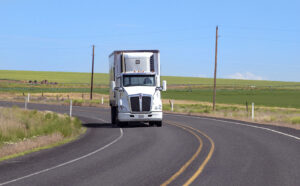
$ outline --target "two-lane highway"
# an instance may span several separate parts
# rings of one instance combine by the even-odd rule
[[[88,129],[86,134],[76,141],[58,147],[37,152],[21,157],[5,161],[0,163],[0,185],[129,185],[181,185],[185,184],[200,185],[300,185],[299,173],[300,169],[300,134],[297,130],[278,127],[256,125],[234,121],[181,115],[165,114],[163,127],[149,127],[143,124],[135,124],[125,128],[112,127],[110,123],[110,113],[109,109],[86,107],[73,107],[73,113],[80,118]],[[68,107],[51,105],[29,104],[29,109],[48,110],[63,113],[68,113]],[[0,102],[0,106],[12,106],[12,103]]]

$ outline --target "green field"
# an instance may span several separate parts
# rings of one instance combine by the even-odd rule
[[[23,81],[36,80],[38,81],[47,80],[51,82],[55,82],[67,84],[89,84],[91,80],[90,73],[70,72],[57,72],[35,71],[20,71],[0,70],[0,80],[16,80]],[[256,86],[271,87],[269,86],[276,87],[296,87],[300,88],[300,82],[292,82],[270,81],[243,80],[231,79],[218,79],[217,82],[219,85],[230,86]],[[206,85],[210,86],[214,83],[212,78],[185,77],[163,76],[160,78],[163,80],[167,80],[168,85],[181,85],[185,84],[194,85]],[[95,73],[94,82],[96,84],[108,85],[108,74],[102,73]]]
[[[216,103],[233,104],[238,104],[245,105],[247,100],[250,105],[252,101],[257,105],[266,106],[277,107],[300,108],[300,89],[293,90],[289,89],[252,89],[254,90],[240,89],[230,90],[226,89],[217,90]],[[182,89],[183,90],[178,90],[169,90],[163,93],[163,98],[165,99],[190,100],[194,100],[208,102],[212,102],[212,97],[213,93],[212,89],[196,89],[191,91]]]
[[[0,80],[12,80],[27,81],[32,80],[32,81],[36,80],[38,81],[47,80],[51,82],[66,83],[90,83],[91,79],[90,73],[70,72],[56,72],[36,71],[16,71],[4,70],[0,70]],[[95,73],[94,79],[94,83],[97,84],[108,84],[108,76],[107,74],[99,73]]]
[[[247,102],[255,102],[256,105],[260,105],[281,107],[300,108],[300,82],[261,81],[249,80],[221,79],[217,79],[217,103],[234,104],[239,104],[243,105]],[[40,93],[45,92],[61,93],[74,92],[85,93],[89,92],[90,74],[88,73],[62,72],[48,72],[26,71],[14,71],[0,70],[0,92],[7,92]],[[164,76],[160,79],[167,80],[168,84],[168,91],[163,93],[163,98],[168,99],[187,100],[191,100],[208,102],[212,102],[212,92],[213,78],[180,77]],[[108,94],[108,74],[96,73],[95,76],[95,87],[94,92],[104,94]],[[42,80],[47,80],[50,82],[58,82],[58,85],[40,85],[42,84],[33,85],[26,83],[21,83],[21,81],[26,82],[30,80],[36,80],[40,82]],[[15,81],[4,81],[6,80],[17,80]]]

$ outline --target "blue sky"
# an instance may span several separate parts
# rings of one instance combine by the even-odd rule
[[[300,81],[300,26],[299,22],[300,14],[300,1],[228,1],[174,1],[159,0],[145,1],[141,0],[127,1],[59,1],[55,0],[43,1],[0,0],[0,69],[17,70],[66,71],[89,72],[91,68],[91,46],[95,43],[95,72],[108,72],[108,56],[113,50],[122,49],[160,49],[161,56],[162,75],[190,76],[199,77],[213,77],[215,36],[215,26],[219,25],[218,78],[258,79],[292,81]]]

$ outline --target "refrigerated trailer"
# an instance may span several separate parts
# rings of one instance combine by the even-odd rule
[[[109,70],[110,92],[109,101],[111,109],[111,119],[112,123],[121,126],[127,125],[131,122],[147,122],[151,126],[155,125],[161,128],[163,116],[162,108],[161,91],[166,91],[166,81],[163,82],[161,87],[160,74],[160,54],[159,50],[121,50],[112,52],[109,56]]]

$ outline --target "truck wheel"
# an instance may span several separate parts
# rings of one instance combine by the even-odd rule
[[[114,107],[114,124],[117,125],[117,126],[122,128],[123,127],[127,126],[127,123],[129,122],[122,122],[117,119],[118,117],[118,112],[117,107]]]
[[[113,107],[113,112],[112,110],[113,116],[112,122],[113,121],[114,121],[113,124],[118,126],[119,127],[123,127],[127,126],[127,122],[122,122],[118,120],[118,111],[117,107]]]
[[[112,124],[116,124],[116,107],[111,107],[111,122]]]
[[[156,125],[157,127],[161,127],[162,125],[162,121],[156,121]]]

